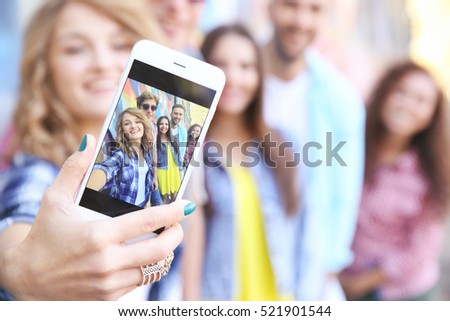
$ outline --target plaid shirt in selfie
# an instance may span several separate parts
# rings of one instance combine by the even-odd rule
[[[149,199],[151,191],[153,176],[153,159],[150,153],[144,153],[145,160],[149,169],[146,176],[145,191],[145,201],[140,204],[135,204],[138,191],[139,169],[139,162],[137,157],[133,157],[131,158],[120,149],[115,149],[112,154],[112,155],[102,162],[94,165],[94,169],[99,169],[105,172],[108,181],[100,191],[109,194],[109,196],[117,198],[128,203],[143,207]]]

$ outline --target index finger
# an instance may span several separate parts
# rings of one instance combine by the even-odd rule
[[[180,200],[167,205],[163,205],[147,208],[120,216],[112,219],[98,222],[107,231],[111,241],[120,242],[151,233],[160,228],[171,225],[182,220],[188,215],[192,213],[195,209],[195,203],[185,200]]]

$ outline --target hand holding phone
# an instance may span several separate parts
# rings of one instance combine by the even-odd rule
[[[2,252],[2,285],[18,300],[115,300],[129,292],[126,298],[145,298],[149,288],[139,287],[130,293],[130,289],[136,288],[143,280],[140,266],[151,264],[160,261],[163,255],[170,253],[181,242],[183,234],[178,223],[194,210],[194,204],[183,200],[164,206],[145,209],[135,213],[108,220],[88,221],[80,217],[80,207],[74,205],[74,195],[80,184],[94,154],[95,139],[88,134],[84,140],[83,147],[66,161],[56,179],[45,193],[35,222],[29,228],[28,236],[22,242],[12,242],[10,247]],[[141,242],[128,246],[123,241],[147,233],[162,226],[170,226],[152,242]],[[22,228],[26,227],[16,223],[12,228]]]
[[[181,198],[194,163],[191,159],[195,159],[212,118],[225,82],[224,74],[219,68],[147,40],[141,40],[134,46],[100,136],[95,158],[92,162],[78,192],[76,201],[85,217],[89,219],[99,219],[117,216],[144,208],[172,202]]]

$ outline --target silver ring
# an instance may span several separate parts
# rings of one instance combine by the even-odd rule
[[[151,265],[145,265],[140,267],[142,276],[142,282],[139,286],[143,286],[159,281],[161,277],[161,268],[159,264],[153,264]]]
[[[142,283],[138,286],[143,286],[160,281],[162,277],[168,274],[172,264],[174,257],[173,250],[165,259],[162,267],[159,263],[155,263],[150,265],[144,265],[140,267],[142,276]]]
[[[166,276],[168,273],[171,267],[171,265],[174,259],[174,252],[172,251],[165,259],[164,264],[161,268],[161,272],[162,276]]]

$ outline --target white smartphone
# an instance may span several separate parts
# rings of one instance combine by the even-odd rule
[[[82,210],[82,215],[88,219],[102,219],[117,216],[147,207],[172,202],[182,197],[190,174],[195,165],[199,147],[203,141],[213,116],[225,82],[225,76],[219,68],[184,54],[147,40],[141,40],[133,46],[129,59],[97,143],[96,156],[91,163],[77,194],[76,201]]]

